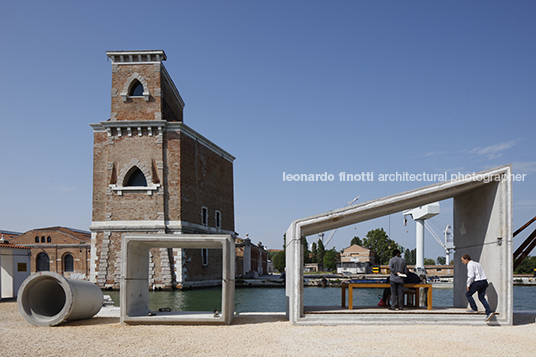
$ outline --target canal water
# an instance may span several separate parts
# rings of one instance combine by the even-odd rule
[[[169,308],[173,311],[208,311],[221,310],[221,288],[206,288],[182,291],[158,291],[149,293],[149,309],[154,310],[161,308]],[[265,288],[258,287],[254,288],[235,288],[235,312],[285,312],[285,289],[276,287]],[[341,288],[304,287],[304,306],[338,306],[341,302]],[[536,311],[536,286],[514,286],[514,311],[522,311],[527,310]],[[354,289],[354,305],[376,305],[381,297],[383,289]],[[445,288],[433,289],[433,306],[453,306],[453,289]],[[119,306],[119,291],[108,291],[103,293],[111,296],[116,306]]]

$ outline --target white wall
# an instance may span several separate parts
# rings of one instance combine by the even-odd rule
[[[26,249],[8,248],[0,248],[0,259],[1,271],[0,276],[1,294],[1,298],[16,298],[17,296],[18,290],[22,283],[30,274],[30,251]],[[26,266],[26,270],[22,270],[24,263]],[[21,271],[19,271],[19,262],[21,265]]]

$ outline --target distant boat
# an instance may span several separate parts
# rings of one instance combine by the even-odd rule
[[[432,287],[435,288],[453,288],[453,278],[435,278],[431,279],[428,279],[428,283],[432,283]]]
[[[443,281],[440,281],[436,282],[432,282],[432,288],[439,288],[452,289],[453,287],[453,282]]]

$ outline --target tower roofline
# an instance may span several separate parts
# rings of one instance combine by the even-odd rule
[[[107,51],[106,53],[108,57],[114,63],[142,63],[161,62],[166,60],[167,56],[163,50],[129,50],[125,51]]]

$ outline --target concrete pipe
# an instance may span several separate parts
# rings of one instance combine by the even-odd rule
[[[103,295],[99,287],[88,281],[68,279],[59,274],[52,272],[38,272],[28,277],[22,284],[19,290],[17,302],[20,313],[26,321],[36,326],[54,326],[66,321],[70,321],[90,318],[99,312],[103,304]]]

